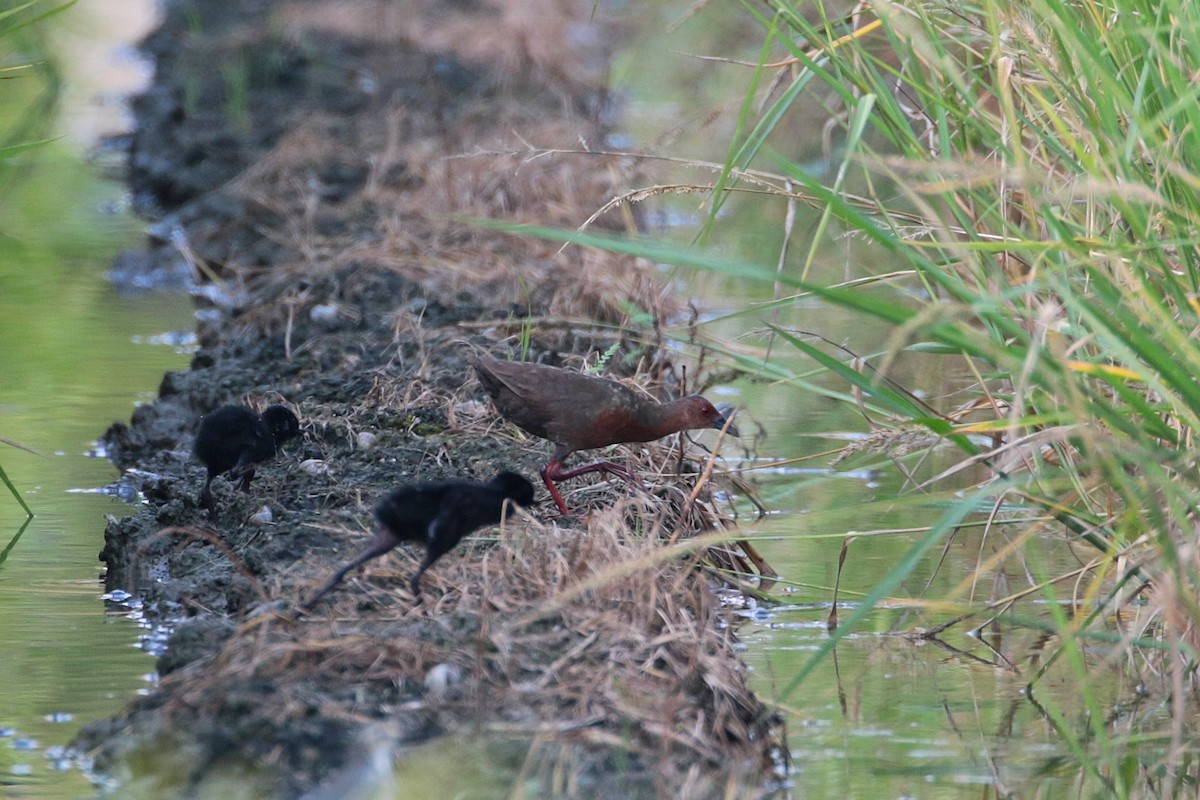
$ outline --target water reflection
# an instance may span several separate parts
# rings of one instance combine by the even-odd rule
[[[1004,651],[1004,659],[972,658],[955,647],[889,634],[894,619],[885,613],[866,627],[878,630],[847,636],[803,685],[802,694],[783,705],[794,720],[790,733],[796,783],[803,797],[875,797],[886,786],[886,796],[959,797],[962,786],[985,785],[1001,796],[1055,759],[1062,750],[1061,738],[1048,715],[1027,692],[1028,676],[1011,666],[1034,656],[1044,646],[1037,632],[1010,626],[992,643]],[[813,604],[776,609],[765,624],[753,623],[741,630],[748,644],[746,657],[760,681],[781,684],[826,641],[822,609]],[[1046,683],[1057,691],[1075,694],[1066,671]],[[1100,692],[1105,700],[1113,700],[1121,691],[1116,684]],[[1055,781],[1043,778],[1050,797]]]
[[[6,797],[76,798],[92,794],[89,780],[73,766],[64,747],[82,724],[113,714],[145,686],[154,662],[144,649],[133,609],[102,603],[99,554],[106,516],[128,514],[129,506],[102,488],[114,485],[118,472],[104,459],[91,457],[94,439],[113,421],[128,419],[135,402],[153,397],[163,372],[187,366],[188,333],[192,327],[190,302],[182,294],[119,295],[104,277],[115,252],[140,240],[140,223],[113,210],[124,207],[121,185],[99,180],[85,163],[85,151],[98,134],[119,125],[119,106],[93,102],[96,95],[126,90],[141,71],[113,61],[112,48],[152,21],[153,4],[147,0],[93,0],[54,17],[47,37],[72,59],[60,63],[68,93],[48,124],[65,138],[28,154],[21,180],[6,192],[0,215],[0,436],[29,448],[33,453],[0,444],[0,465],[37,516],[30,520],[4,486],[0,491],[0,639],[5,643],[0,675],[5,701],[0,707],[0,791]]]

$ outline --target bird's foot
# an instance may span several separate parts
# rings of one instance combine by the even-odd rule
[[[645,490],[645,486],[638,475],[632,470],[626,467],[610,462],[604,461],[597,465],[603,467],[602,471],[616,476],[622,479],[629,485],[639,489]]]

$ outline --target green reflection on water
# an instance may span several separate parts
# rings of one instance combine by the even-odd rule
[[[98,179],[84,160],[80,147],[63,140],[23,155],[18,181],[9,181],[0,208],[0,435],[37,451],[35,455],[0,444],[0,463],[37,516],[22,530],[26,515],[6,491],[0,494],[0,551],[8,550],[0,566],[0,684],[5,690],[0,710],[0,785],[25,797],[76,798],[92,794],[85,776],[59,762],[57,750],[69,742],[81,724],[112,715],[146,685],[143,676],[153,671],[153,659],[138,648],[140,629],[128,617],[105,613],[97,554],[102,546],[106,514],[124,515],[130,508],[112,497],[92,491],[113,482],[119,473],[108,461],[86,456],[94,441],[113,420],[127,420],[136,401],[152,397],[165,371],[186,367],[188,356],[167,346],[135,344],[134,338],[192,328],[190,300],[184,295],[120,296],[104,277],[112,257],[121,247],[137,245],[141,225],[129,216],[106,211],[120,202],[121,186]],[[0,113],[28,113],[22,93],[0,96]]]

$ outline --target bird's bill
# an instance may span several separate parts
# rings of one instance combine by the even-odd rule
[[[713,420],[711,427],[718,430],[723,430],[729,435],[740,438],[738,430],[731,420],[737,409],[725,407],[719,407],[720,416]]]

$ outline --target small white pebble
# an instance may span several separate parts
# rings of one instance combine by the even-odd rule
[[[299,465],[302,470],[312,475],[316,476],[329,474],[330,470],[329,466],[324,460],[318,459],[307,459]]]
[[[319,323],[331,323],[336,321],[339,313],[339,307],[334,303],[316,305],[312,307],[309,314],[311,321]]]
[[[273,514],[271,510],[268,506],[264,506],[248,518],[250,523],[257,524],[269,524],[273,522]]]
[[[364,431],[359,433],[356,438],[357,446],[360,449],[369,449],[376,443],[378,438],[377,435],[371,432]]]
[[[439,663],[430,669],[424,679],[424,685],[429,695],[436,699],[442,699],[451,687],[457,685],[461,680],[461,672],[456,665],[448,663]]]

